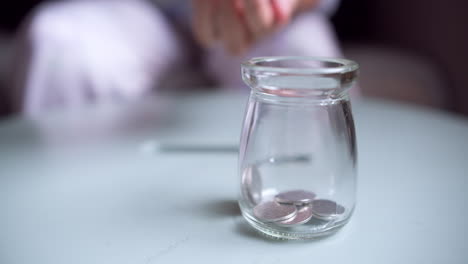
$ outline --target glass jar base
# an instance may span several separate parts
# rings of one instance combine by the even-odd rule
[[[273,223],[265,223],[257,221],[256,219],[246,214],[243,214],[244,217],[251,226],[262,234],[268,237],[273,239],[288,240],[309,240],[318,239],[333,235],[341,229],[349,220],[333,221],[326,221],[314,219],[309,223],[304,225],[293,227],[283,227],[276,225]],[[318,221],[321,224],[317,224]]]

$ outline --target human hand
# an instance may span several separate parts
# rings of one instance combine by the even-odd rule
[[[287,23],[297,10],[299,6],[300,0],[198,0],[194,0],[194,7],[193,28],[196,38],[202,46],[209,47],[219,40],[230,54],[238,55],[245,52],[249,47],[263,37],[273,32],[283,25]]]

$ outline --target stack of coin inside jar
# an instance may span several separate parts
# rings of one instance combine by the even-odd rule
[[[265,201],[262,196],[262,183],[258,169],[254,166],[250,166],[244,172],[243,183],[243,192],[253,206],[253,213],[255,217],[264,222],[269,223],[274,223],[280,226],[291,227],[304,224],[308,222],[313,218],[328,221],[336,219],[345,212],[345,208],[334,201],[325,199],[317,199],[316,193],[304,190],[293,190],[279,193]]]
[[[344,207],[331,200],[321,199],[316,199],[316,194],[315,193],[303,190],[293,190],[291,191],[283,192],[276,195],[273,201],[269,201],[261,202],[253,208],[254,215],[260,220],[277,224],[278,225],[287,227],[305,224],[313,218],[324,220],[332,220],[343,214],[345,210]]]

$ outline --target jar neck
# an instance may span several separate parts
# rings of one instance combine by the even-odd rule
[[[250,87],[253,95],[259,100],[266,102],[276,103],[301,104],[328,104],[345,100],[349,100],[349,91],[355,82],[355,75],[348,77],[344,75],[325,76],[313,76],[309,75],[305,76],[289,75],[264,75],[256,73],[248,73],[244,72],[244,80]]]
[[[306,95],[296,96],[289,96],[277,95],[278,91],[272,92],[265,92],[265,89],[251,89],[251,97],[255,100],[260,102],[272,104],[291,105],[330,105],[340,103],[344,101],[349,101],[349,93],[346,91],[335,95],[323,94],[318,93],[314,94],[310,93]]]

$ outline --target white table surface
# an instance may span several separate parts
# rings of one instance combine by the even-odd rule
[[[83,111],[55,114],[37,121],[16,118],[0,122],[0,264],[142,263],[442,263],[468,263],[468,120],[441,112],[374,100],[365,100],[353,106],[357,127],[359,159],[358,205],[352,220],[337,235],[321,240],[305,242],[268,240],[254,232],[241,217],[235,201],[238,183],[236,154],[221,154],[161,154],[154,150],[154,142],[236,145],[247,95],[218,94],[170,99],[163,102],[149,99],[144,103],[119,108],[105,107]]]

